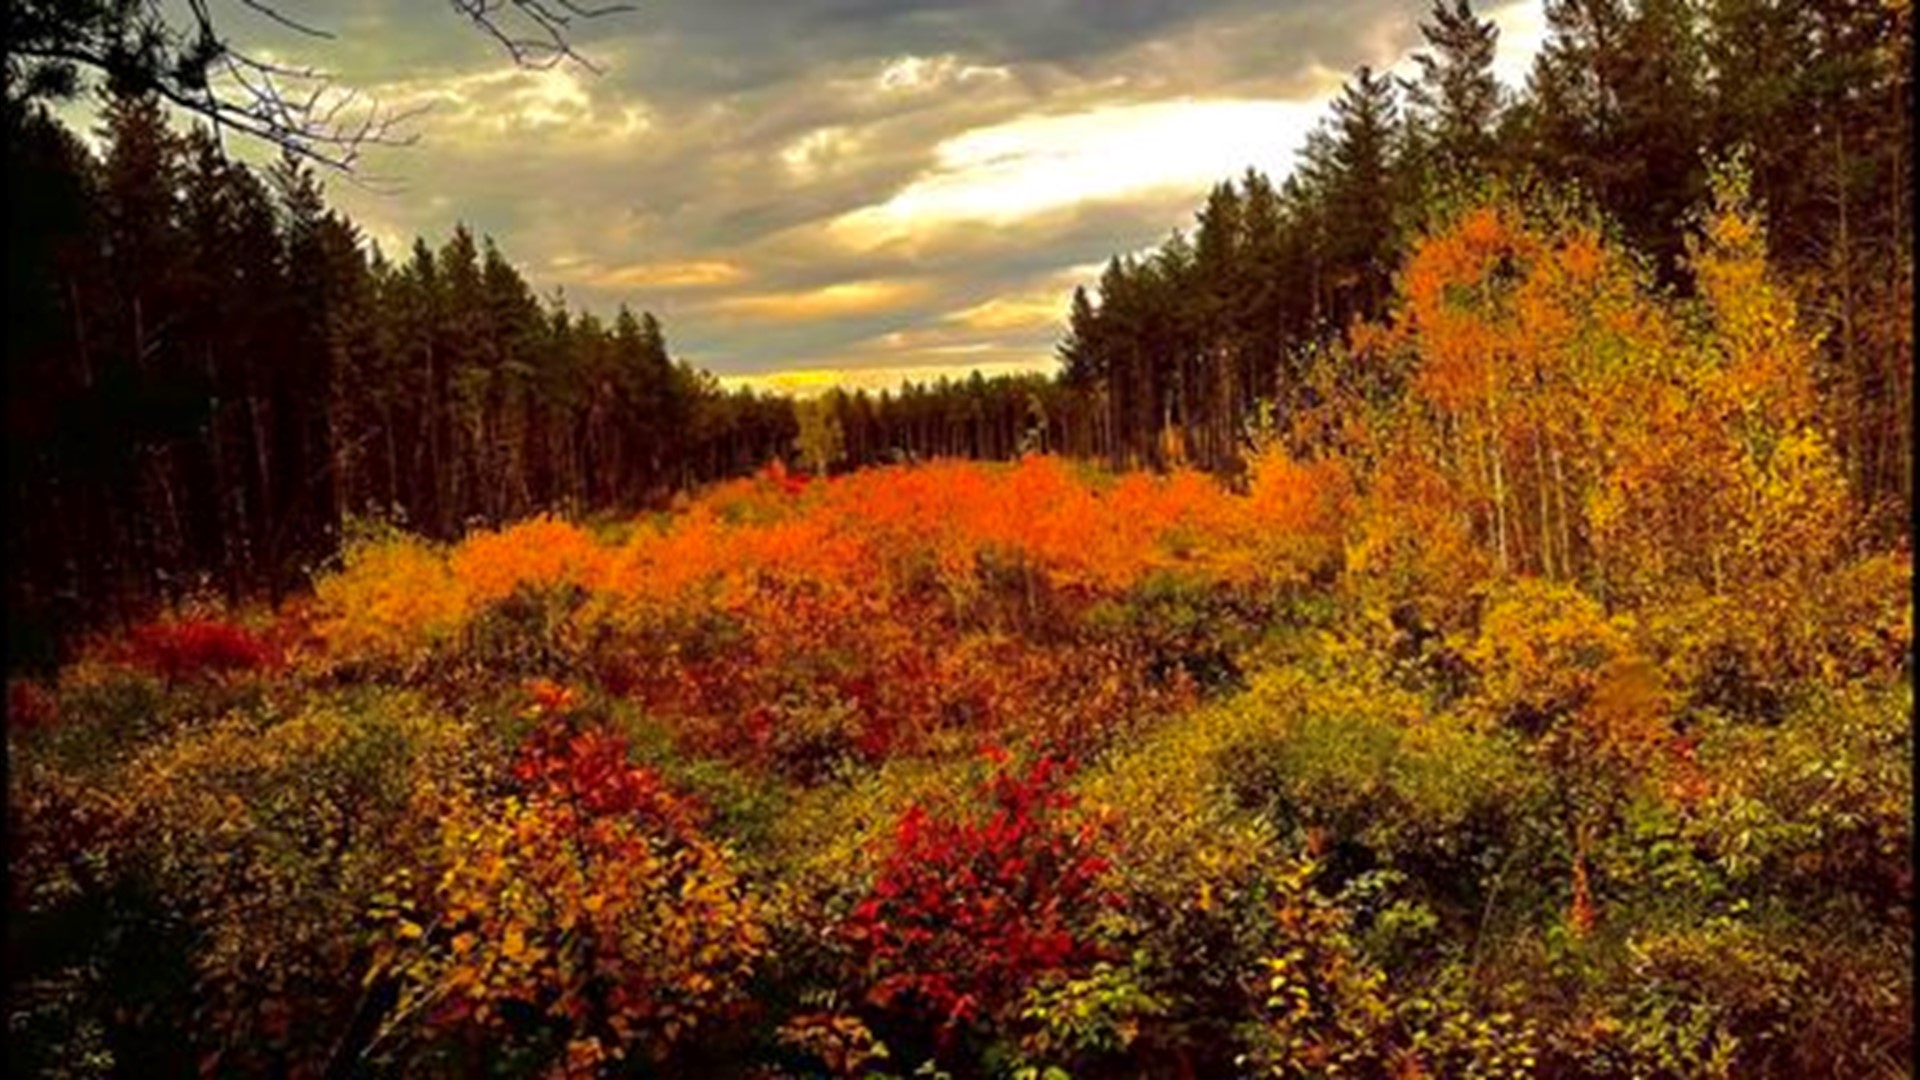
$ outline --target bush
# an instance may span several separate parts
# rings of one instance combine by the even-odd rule
[[[1268,868],[1282,858],[1282,847],[1271,822],[1236,805],[1223,789],[1229,749],[1239,743],[1248,718],[1227,702],[1157,725],[1088,771],[1080,785],[1081,813],[1098,816],[1108,830],[1110,858],[1103,884],[1120,897],[1110,936],[1129,959],[1125,972],[1164,1011],[1138,1020],[1137,1052],[1148,1062],[1194,1058],[1187,1064],[1207,1074],[1232,1069],[1226,1053],[1232,1024],[1254,1006],[1241,978],[1270,944],[1265,913]]]
[[[1506,1012],[1484,1012],[1455,988],[1431,983],[1424,993],[1397,971],[1395,980],[1360,944],[1360,911],[1378,883],[1362,877],[1331,896],[1316,888],[1319,866],[1309,858],[1281,867],[1275,874],[1271,917],[1275,925],[1276,947],[1249,977],[1263,996],[1259,1019],[1242,1026],[1241,1069],[1270,1077],[1373,1076],[1525,1077],[1533,1075],[1537,1052],[1533,1027]]]
[[[445,681],[463,687],[498,681],[518,682],[533,677],[564,678],[583,668],[582,632],[574,617],[587,599],[587,593],[575,584],[544,585],[520,584],[500,597],[478,606],[459,634],[434,655],[433,671]]]
[[[1850,898],[1885,916],[1912,900],[1912,692],[1905,683],[1888,688],[1852,687],[1811,694],[1791,710],[1777,729],[1725,724],[1704,734],[1698,752],[1709,786],[1688,821],[1686,835],[1750,895],[1778,894],[1815,902]]]
[[[656,772],[631,765],[624,741],[606,731],[575,725],[565,714],[564,697],[548,696],[550,710],[512,770],[520,789],[501,802],[458,795],[445,806],[436,849],[396,879],[399,888],[376,909],[388,927],[376,951],[379,970],[394,979],[399,1000],[380,1035],[427,1057],[445,1055],[476,1068],[491,1042],[528,1050],[570,1073],[590,1073],[637,1055],[643,1063],[664,1061],[696,1031],[737,1010],[766,938],[758,900],[733,868],[730,853],[701,832],[698,809],[668,788]]]
[[[239,673],[204,679],[192,679],[170,684],[147,670],[116,662],[90,661],[69,667],[52,688],[31,692],[31,723],[9,728],[9,748],[22,759],[55,768],[73,776],[93,776],[108,784],[113,770],[156,741],[234,713],[260,718],[270,714],[276,699],[286,697],[277,679]]]
[[[1024,772],[1004,769],[976,793],[974,807],[913,805],[900,820],[879,873],[867,896],[852,909],[841,931],[851,944],[867,1003],[914,1034],[931,1034],[944,1049],[970,1025],[1008,1024],[1028,989],[1044,980],[1086,971],[1102,951],[1092,934],[1096,919],[1112,903],[1099,886],[1106,859],[1097,853],[1094,827],[1070,823],[1064,816],[1074,801],[1059,785],[1067,765],[1042,756]]]
[[[64,849],[87,860],[50,876],[31,858],[43,905],[89,920],[88,933],[158,955],[142,967],[108,957],[121,982],[111,988],[115,1001],[148,1003],[144,1010],[120,1009],[104,1020],[116,1049],[180,1042],[180,1031],[192,1032],[191,1048],[209,1070],[286,1069],[299,1076],[319,1072],[356,1011],[372,928],[362,917],[383,876],[417,860],[424,822],[414,803],[421,789],[455,781],[463,772],[465,732],[404,696],[375,693],[318,701],[283,719],[235,715],[160,738],[98,781],[106,795],[73,799],[57,774],[34,776],[27,793],[29,846]],[[131,1050],[117,1064],[136,1069],[158,1066]]]
[[[1541,851],[1546,794],[1526,752],[1504,733],[1481,731],[1466,717],[1433,711],[1423,696],[1392,684],[1379,662],[1341,659],[1337,654],[1263,676],[1231,709],[1245,717],[1241,733],[1219,749],[1225,789],[1242,805],[1268,817],[1283,835],[1324,854],[1333,880],[1381,866],[1397,866],[1429,885],[1429,897],[1450,910],[1477,915],[1484,891],[1499,888],[1518,860]]]
[[[159,675],[170,684],[181,680],[202,679],[230,673],[278,666],[281,657],[264,640],[242,626],[214,620],[198,619],[194,620],[153,622],[134,628],[126,644],[126,660],[134,667]]]
[[[421,662],[433,646],[449,639],[465,624],[471,604],[467,588],[453,576],[441,551],[417,538],[403,535],[351,544],[344,551],[340,571],[320,577],[315,584],[317,631],[325,646],[327,659],[335,664],[389,666],[405,670]]]
[[[1586,705],[1594,694],[1609,663],[1633,653],[1628,630],[1608,619],[1599,604],[1572,586],[1535,579],[1522,579],[1498,591],[1491,599],[1476,638],[1464,655],[1478,672],[1482,706],[1498,721],[1528,734],[1538,735]]]
[[[1201,577],[1164,572],[1150,575],[1127,593],[1094,607],[1087,615],[1088,630],[1095,639],[1108,641],[1125,650],[1133,665],[1156,684],[1183,678],[1203,692],[1214,693],[1240,688],[1243,678],[1239,659],[1254,640],[1262,621],[1255,606],[1239,593]]]
[[[1808,687],[1852,681],[1888,681],[1911,673],[1911,559],[1904,553],[1885,553],[1861,559],[1811,577],[1757,580],[1741,591],[1652,606],[1643,617],[1655,655],[1688,705],[1749,721],[1777,723],[1795,698]]]
[[[1806,969],[1735,925],[1719,924],[1700,931],[1645,935],[1629,946],[1635,955],[1631,1016],[1625,1033],[1636,1057],[1657,1068],[1687,1075],[1728,1076],[1752,1072],[1773,1072],[1766,1065],[1788,1024]]]

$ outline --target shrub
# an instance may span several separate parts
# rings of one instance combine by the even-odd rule
[[[1167,1006],[1144,988],[1145,974],[1135,967],[1100,961],[1084,974],[1045,981],[1031,986],[1017,1016],[1025,1030],[1009,1055],[1012,1075],[1023,1078],[1126,1073],[1142,1049],[1143,1033],[1167,1013]]]
[[[1627,631],[1607,618],[1599,604],[1574,587],[1532,578],[1519,580],[1499,591],[1491,600],[1474,641],[1464,655],[1479,673],[1482,704],[1496,720],[1535,736],[1584,706],[1591,698],[1608,663],[1633,651]]]
[[[1285,865],[1275,873],[1271,913],[1277,945],[1251,976],[1264,1002],[1256,1020],[1242,1027],[1241,1069],[1271,1077],[1374,1076],[1526,1077],[1534,1074],[1536,1051],[1532,1027],[1506,1012],[1483,1012],[1458,992],[1435,986],[1420,993],[1404,975],[1389,981],[1388,971],[1361,948],[1358,908],[1375,883],[1360,878],[1330,897],[1315,887],[1320,867],[1310,858]]]
[[[214,689],[210,686],[197,686],[168,693],[166,686],[151,673],[120,665],[84,664],[69,668],[51,692],[25,693],[18,719],[39,721],[13,724],[9,730],[9,749],[26,759],[76,773],[105,768],[126,758],[147,743],[176,728],[185,716],[199,714],[200,692]]]
[[[467,588],[451,573],[441,552],[418,538],[403,536],[348,545],[339,572],[322,576],[315,583],[317,631],[325,643],[328,658],[336,663],[397,665],[405,669],[422,661],[431,647],[450,638],[464,623],[471,609]]]
[[[361,917],[382,876],[417,859],[422,820],[414,808],[416,790],[460,775],[464,738],[460,728],[404,697],[374,693],[313,702],[288,718],[266,719],[238,714],[162,737],[95,780],[110,795],[73,801],[56,775],[33,778],[29,806],[69,806],[55,817],[34,809],[32,834],[62,821],[51,842],[70,849],[64,869],[52,876],[33,869],[38,889],[100,938],[118,941],[112,1002],[127,1004],[105,1021],[117,1047],[182,1046],[181,1032],[191,1032],[187,1045],[208,1070],[279,1069],[295,1075],[318,1075],[356,1010],[371,928]],[[132,1050],[119,1064],[134,1069],[164,1067]]]
[[[134,628],[126,644],[126,660],[135,667],[158,675],[170,683],[182,680],[200,679],[241,671],[249,671],[278,665],[279,654],[253,632],[235,624],[205,619],[153,622]]]
[[[1047,978],[1086,970],[1101,952],[1091,933],[1095,919],[1111,902],[1099,885],[1106,859],[1095,851],[1096,833],[1091,825],[1072,825],[1064,816],[1074,800],[1059,785],[1067,764],[1041,756],[1024,773],[1003,769],[977,795],[977,811],[915,804],[898,822],[889,851],[868,896],[854,907],[841,931],[853,945],[868,1002],[886,1014],[931,1027],[943,1045],[950,1043],[964,1025],[1007,1023],[1029,987]]]
[[[1634,1073],[1716,1077],[1783,1073],[1780,1051],[1808,973],[1803,965],[1748,928],[1726,920],[1716,920],[1697,930],[1651,932],[1638,935],[1627,945],[1631,958],[1628,981],[1618,989],[1616,1007],[1623,1018],[1617,1033],[1617,1049]]]
[[[1704,733],[1698,756],[1711,784],[1688,819],[1684,834],[1745,889],[1831,901],[1851,897],[1885,914],[1912,900],[1912,693],[1907,684],[1890,687],[1854,687],[1808,695],[1776,729],[1726,724]]]
[[[1163,572],[1150,575],[1125,594],[1095,606],[1086,617],[1090,634],[1124,649],[1137,669],[1155,683],[1183,677],[1202,691],[1215,692],[1237,688],[1243,680],[1238,661],[1258,631],[1260,611],[1238,592],[1197,574]]]
[[[148,670],[116,662],[86,661],[64,670],[58,683],[35,702],[42,721],[9,731],[9,748],[29,760],[75,776],[93,776],[108,784],[113,770],[150,745],[192,726],[208,723],[233,712],[259,717],[270,709],[278,687],[273,679],[231,676],[168,683]]]
[[[1504,733],[1482,731],[1462,715],[1435,712],[1422,695],[1394,684],[1378,658],[1349,657],[1337,650],[1258,678],[1248,694],[1226,706],[1239,717],[1239,731],[1218,750],[1224,789],[1243,806],[1267,816],[1285,835],[1324,853],[1332,880],[1382,865],[1397,865],[1432,885],[1431,898],[1472,909],[1515,859],[1538,850],[1544,793],[1523,749]]]
[[[1778,722],[1792,701],[1806,686],[1854,680],[1888,680],[1910,669],[1912,561],[1904,552],[1877,554],[1819,574],[1759,578],[1737,591],[1651,606],[1642,618],[1662,666],[1690,706],[1758,722]]]
[[[379,947],[379,963],[397,981],[398,1003],[382,1035],[432,1054],[439,1039],[452,1040],[442,1052],[482,1052],[491,1040],[528,1048],[568,1073],[590,1073],[636,1054],[645,1061],[662,1062],[696,1030],[736,1011],[765,941],[759,902],[733,868],[729,853],[700,832],[697,809],[665,786],[658,774],[629,764],[623,739],[568,721],[564,696],[548,695],[548,715],[512,770],[521,788],[502,802],[460,797],[447,805],[436,851],[425,861],[437,875],[379,909],[389,928]]]
[[[534,677],[563,677],[582,668],[585,651],[575,616],[588,596],[579,586],[565,583],[556,585],[522,584],[478,606],[460,632],[433,656],[433,672],[462,687],[501,680],[515,682]]]
[[[55,695],[40,683],[27,679],[12,679],[7,682],[7,731],[29,731],[47,726],[58,719],[58,704]]]
[[[1333,457],[1304,463],[1290,459],[1276,446],[1255,454],[1250,463],[1249,488],[1244,508],[1247,543],[1257,577],[1277,585],[1297,585],[1328,580],[1343,568],[1346,527],[1354,508],[1354,483],[1346,462]]]

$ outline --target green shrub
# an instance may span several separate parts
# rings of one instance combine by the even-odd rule
[[[1397,866],[1428,886],[1433,897],[1473,911],[1501,876],[1522,877],[1514,863],[1536,853],[1551,830],[1545,786],[1524,750],[1509,735],[1485,731],[1458,714],[1432,712],[1424,697],[1393,683],[1380,665],[1335,662],[1284,669],[1257,680],[1250,692],[1227,707],[1247,717],[1239,734],[1219,748],[1224,783],[1237,803],[1268,818],[1282,835],[1328,853],[1336,877],[1384,865]]]
[[[319,699],[280,720],[237,713],[154,740],[108,774],[90,777],[83,788],[53,772],[35,774],[18,797],[26,846],[87,853],[89,872],[71,873],[67,889],[41,879],[43,918],[80,920],[80,933],[160,954],[142,966],[127,961],[125,948],[108,961],[116,976],[111,1002],[149,1002],[143,1009],[116,1008],[102,1019],[116,1048],[180,1041],[180,1032],[192,1032],[191,1048],[205,1067],[221,1069],[318,1068],[359,1007],[369,928],[363,917],[384,876],[415,860],[423,828],[432,820],[420,800],[439,785],[469,782],[471,733],[403,694],[374,692]],[[130,1068],[152,1067],[143,1052],[119,1054]],[[106,826],[75,834],[98,820]]]

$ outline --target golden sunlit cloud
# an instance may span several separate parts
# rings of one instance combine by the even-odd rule
[[[829,229],[845,240],[876,242],[933,222],[970,221],[1004,223],[1057,208],[1161,190],[1196,190],[1252,166],[1280,176],[1322,111],[1318,104],[1276,100],[1178,100],[1143,104],[1106,106],[1075,114],[1029,117],[964,133],[938,144],[935,170],[921,176],[884,203],[842,216]]]
[[[926,295],[926,287],[918,283],[875,280],[841,283],[814,290],[729,297],[714,304],[709,310],[729,315],[770,320],[802,320],[870,314],[905,306]]]
[[[837,163],[848,159],[859,150],[862,141],[844,126],[836,125],[814,130],[790,143],[780,151],[781,160],[796,178],[811,179],[830,169]]]
[[[433,104],[437,120],[450,119],[475,122],[500,132],[519,125],[532,128],[567,123],[583,116],[590,108],[589,99],[577,75],[565,68],[534,70],[515,67],[463,76],[414,86],[418,101]]]
[[[641,264],[610,269],[581,277],[583,283],[602,288],[701,288],[735,284],[746,279],[746,271],[737,264],[719,260],[701,260],[684,262]]]
[[[578,134],[585,128],[602,138],[629,139],[653,131],[656,119],[644,102],[630,101],[598,108],[588,93],[590,77],[567,67],[541,68],[509,67],[450,77],[392,80],[374,87],[374,93],[397,109],[428,108],[436,138],[488,139],[511,133]]]
[[[719,372],[786,367],[837,380],[854,371],[965,372],[978,363],[1050,365],[1076,284],[1096,288],[1108,253],[1153,251],[1172,228],[1188,227],[1209,186],[1255,167],[1277,180],[1292,171],[1298,149],[1358,60],[1412,77],[1418,9],[1356,11],[1352,20],[1304,19],[1298,44],[1269,38],[1295,32],[1288,16],[1250,18],[1237,7],[1116,39],[1112,51],[1059,65],[1051,55],[977,48],[952,36],[875,28],[871,43],[792,71],[762,72],[761,57],[663,55],[686,36],[646,34],[594,43],[605,76],[567,65],[524,71],[499,59],[369,68],[367,91],[396,109],[429,104],[418,151],[393,158],[411,184],[394,196],[340,184],[337,197],[389,255],[404,255],[416,229],[435,239],[459,219],[528,264],[538,288],[564,286],[569,302],[603,313],[622,303],[661,314],[676,349]],[[1540,0],[1486,0],[1484,12],[1501,30],[1494,68],[1506,83],[1520,82],[1546,31]],[[681,77],[720,80],[713,92],[687,90]]]
[[[880,89],[897,92],[916,91],[950,85],[1005,80],[1012,76],[1006,67],[973,65],[964,63],[951,53],[929,57],[907,55],[892,60],[883,67],[877,79]]]
[[[1003,331],[1040,329],[1052,326],[1064,319],[1067,305],[1065,295],[1059,288],[1049,288],[1041,291],[991,299],[980,304],[946,315],[945,321],[979,331]]]

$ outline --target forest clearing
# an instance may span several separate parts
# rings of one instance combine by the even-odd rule
[[[1704,295],[1687,305],[1661,298],[1593,224],[1497,199],[1464,205],[1411,251],[1398,324],[1357,334],[1352,373],[1291,431],[1267,431],[1238,488],[1194,472],[1118,475],[1037,454],[1005,465],[942,461],[815,478],[778,468],[712,487],[661,515],[574,524],[544,516],[443,544],[372,528],[304,595],[273,611],[184,613],[105,640],[55,679],[10,686],[14,914],[33,950],[11,1032],[57,1064],[112,1051],[186,1071],[471,1073],[485,1062],[587,1074],[615,1064],[678,1075],[1216,1075],[1899,1075],[1911,1047],[1911,559],[1904,547],[1862,544],[1801,378],[1810,342],[1765,271],[1753,220],[1730,179],[1693,253]]]

